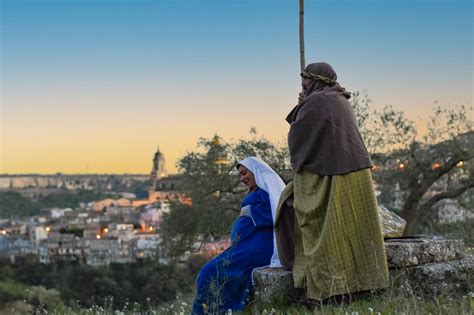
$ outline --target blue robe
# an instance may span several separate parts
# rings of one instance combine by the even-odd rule
[[[204,314],[204,308],[211,314],[221,314],[230,309],[235,312],[241,310],[246,306],[252,283],[251,275],[254,268],[269,265],[273,252],[273,223],[268,193],[261,189],[250,193],[242,201],[241,208],[250,205],[251,216],[239,216],[233,226],[231,234],[231,246],[202,267],[196,282],[197,292],[193,307],[193,314]]]

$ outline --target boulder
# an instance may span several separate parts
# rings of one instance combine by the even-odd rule
[[[389,210],[383,206],[379,206],[380,211],[380,215],[382,226],[383,234],[385,238],[401,237],[403,234],[406,225],[406,221],[402,218],[393,212]]]
[[[464,242],[461,240],[439,240],[415,238],[400,239],[389,239],[385,240],[385,247],[389,268],[403,268],[421,265],[428,263],[439,262],[445,262],[463,258],[464,253]]]
[[[474,277],[474,255],[466,255],[463,259],[442,262],[428,263],[423,265],[402,269],[396,269],[390,270],[391,279],[396,279],[397,282],[406,284],[417,296],[430,296],[445,295],[454,297],[463,295],[469,292],[473,289]]]
[[[294,288],[293,283],[292,271],[286,271],[281,268],[274,268],[264,267],[256,269],[253,273],[253,292],[252,307],[257,310],[262,309],[268,304],[269,305],[278,302],[284,301],[290,304],[292,300],[297,300],[299,295],[297,289]]]
[[[390,269],[391,282],[406,285],[417,295],[435,295],[444,294],[450,296],[455,296],[469,292],[472,288],[474,268],[474,256],[464,254],[464,242],[460,240],[438,240],[414,238],[386,239],[385,244],[388,264]],[[286,271],[280,268],[259,268],[254,271],[253,276],[254,285],[253,290],[252,309],[257,310],[277,302],[277,304],[288,304],[300,300],[302,296],[293,286],[293,279],[291,271]]]

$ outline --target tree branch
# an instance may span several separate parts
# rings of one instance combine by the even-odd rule
[[[236,208],[230,207],[226,207],[224,210],[232,211],[237,213],[241,211],[241,210]]]
[[[440,178],[445,174],[447,173],[453,168],[461,161],[465,161],[466,162],[474,158],[474,152],[469,153],[465,152],[462,152],[462,154],[458,154],[455,156],[449,159],[449,161],[445,163],[442,167],[437,170],[429,175],[430,178],[431,176],[431,181],[433,182]]]
[[[474,181],[470,181],[465,185],[463,185],[453,190],[437,194],[424,203],[424,204],[420,207],[425,209],[430,208],[439,201],[443,199],[454,198],[455,198],[461,195],[468,190],[474,187]]]
[[[203,238],[200,244],[198,249],[193,252],[199,252],[202,248],[209,234],[206,234]]]

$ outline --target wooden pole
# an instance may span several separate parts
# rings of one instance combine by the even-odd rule
[[[304,70],[305,66],[305,59],[304,38],[304,0],[299,0],[299,33],[300,53],[300,64],[301,72]]]

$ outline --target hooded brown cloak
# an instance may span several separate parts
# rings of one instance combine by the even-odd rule
[[[320,176],[340,175],[372,167],[372,162],[358,130],[356,117],[348,100],[351,96],[340,85],[335,82],[337,75],[329,64],[323,63],[312,63],[305,68],[305,73],[322,76],[332,82],[317,80],[312,80],[303,101],[290,112],[286,119],[291,124],[288,136],[288,140],[292,166],[297,173],[307,170]]]

